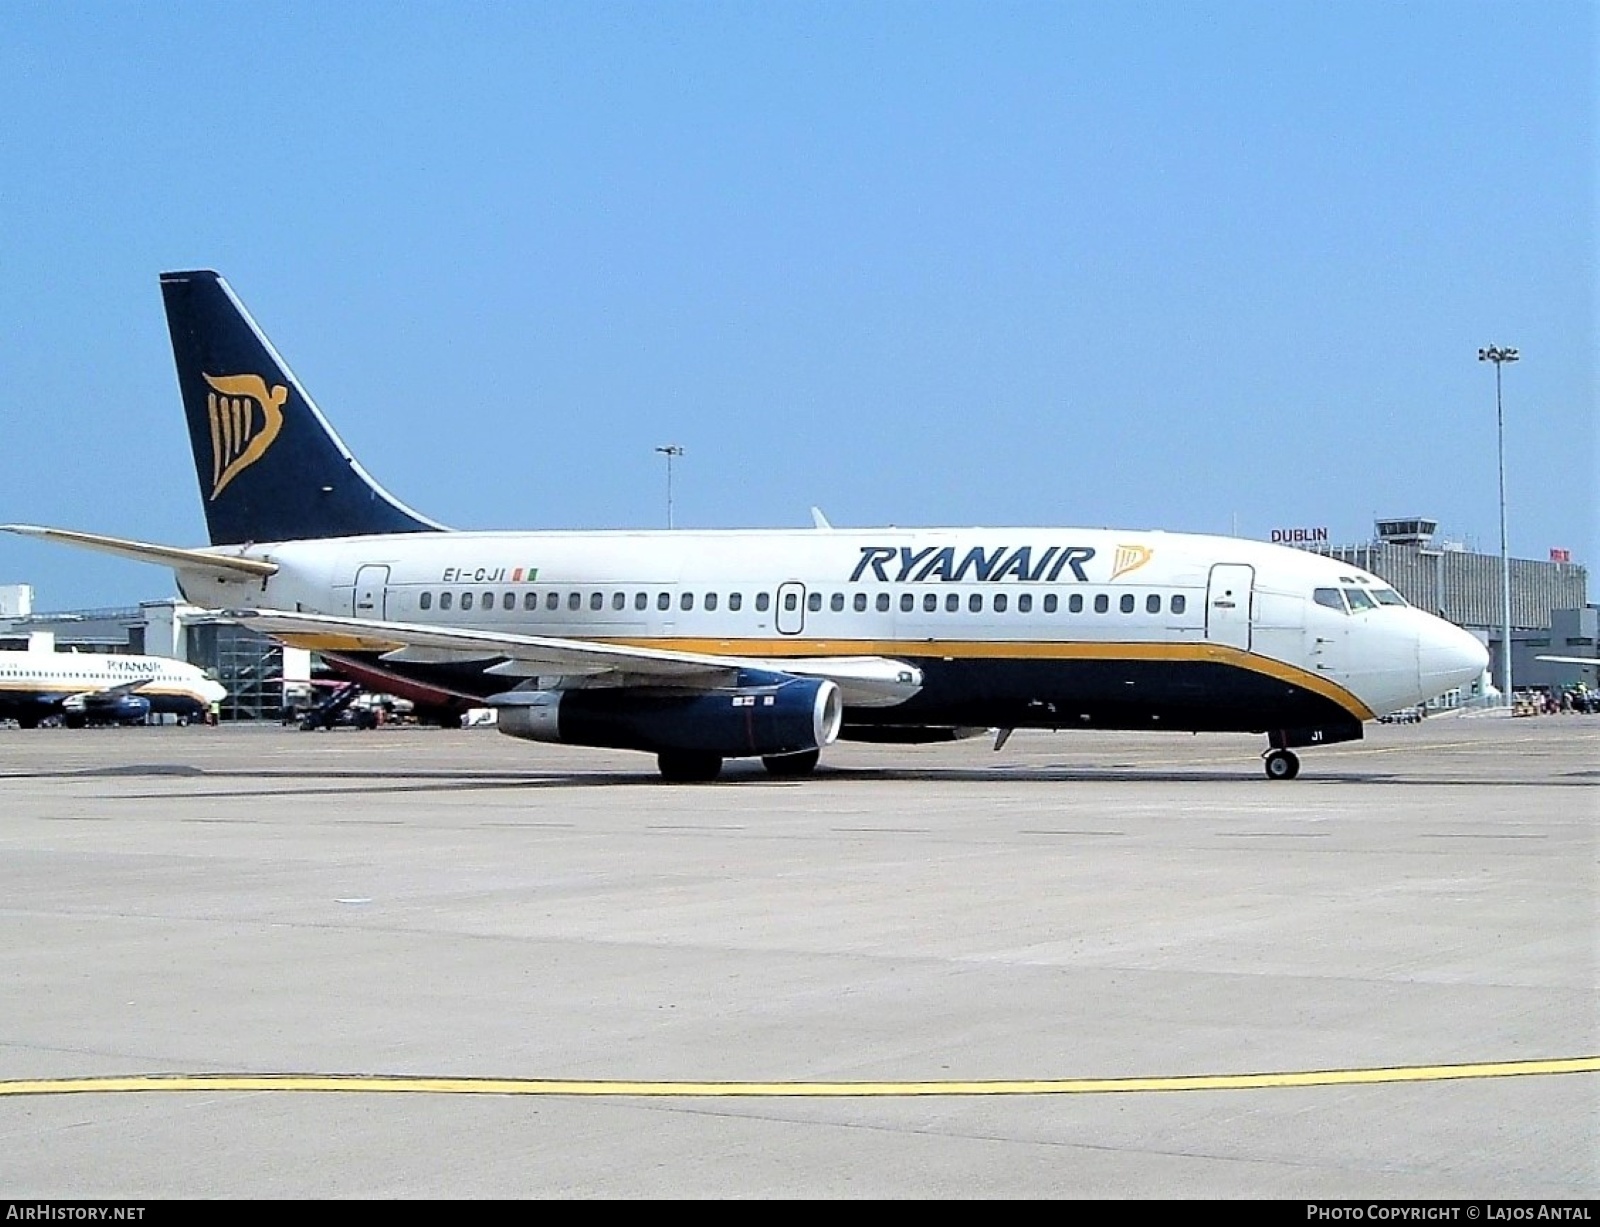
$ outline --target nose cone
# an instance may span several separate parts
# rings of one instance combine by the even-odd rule
[[[1419,633],[1419,680],[1424,699],[1430,699],[1453,689],[1467,686],[1481,677],[1488,665],[1488,650],[1473,635],[1442,619],[1430,617]]]

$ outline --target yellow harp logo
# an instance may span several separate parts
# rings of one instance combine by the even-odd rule
[[[1110,577],[1113,580],[1146,564],[1152,556],[1152,549],[1139,545],[1118,545],[1114,558],[1114,568]]]
[[[212,389],[207,398],[213,458],[213,487],[210,498],[213,502],[235,477],[263,456],[280,432],[283,422],[282,407],[289,393],[286,385],[269,388],[259,375],[213,376],[205,373],[204,378]]]

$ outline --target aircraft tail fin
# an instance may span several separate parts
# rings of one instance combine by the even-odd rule
[[[443,530],[443,526],[416,513],[393,497],[362,469],[222,277],[211,271],[164,272],[161,287],[211,544],[219,545]]]

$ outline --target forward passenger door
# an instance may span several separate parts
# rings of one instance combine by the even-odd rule
[[[1242,564],[1216,564],[1211,567],[1207,594],[1206,633],[1209,641],[1247,651],[1251,648],[1252,601],[1254,567]]]

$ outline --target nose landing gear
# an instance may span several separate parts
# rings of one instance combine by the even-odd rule
[[[1292,780],[1298,775],[1300,767],[1299,758],[1287,749],[1271,749],[1263,755],[1266,775],[1271,780]]]
[[[1266,775],[1271,780],[1292,780],[1298,775],[1300,767],[1299,760],[1289,747],[1320,746],[1362,739],[1363,733],[1362,724],[1356,720],[1338,720],[1314,726],[1293,727],[1267,730],[1269,747],[1263,754]]]

